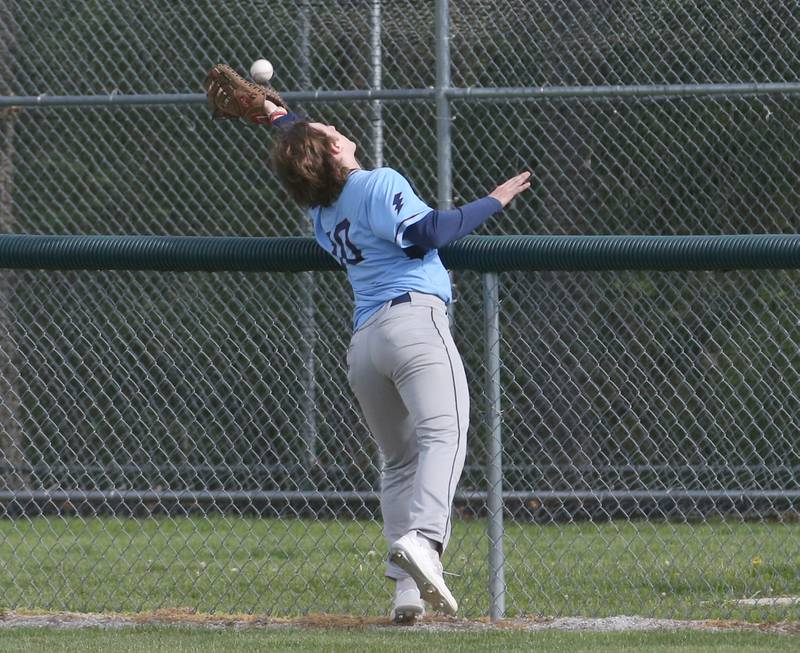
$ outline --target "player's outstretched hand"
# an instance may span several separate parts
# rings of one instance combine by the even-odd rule
[[[498,200],[504,207],[521,192],[531,187],[530,179],[531,173],[526,171],[506,181],[490,193],[490,196]]]

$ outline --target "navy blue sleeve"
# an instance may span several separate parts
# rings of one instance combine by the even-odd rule
[[[306,119],[304,117],[295,113],[291,112],[278,118],[273,122],[272,121],[272,126],[276,127],[280,129],[287,129],[293,124],[298,121]]]
[[[495,198],[488,196],[481,199],[451,210],[443,211],[434,210],[427,214],[424,218],[405,229],[404,238],[416,245],[427,250],[437,249],[454,241],[471,232],[482,224],[493,215],[502,211],[502,204]]]

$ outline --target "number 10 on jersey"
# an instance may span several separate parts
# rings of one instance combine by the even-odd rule
[[[334,257],[338,259],[344,268],[347,264],[356,265],[364,260],[360,249],[355,246],[350,239],[349,232],[351,224],[348,219],[344,219],[336,225],[333,231],[327,234],[332,245],[332,253]]]

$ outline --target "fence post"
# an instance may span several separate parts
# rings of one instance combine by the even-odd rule
[[[303,272],[304,300],[302,334],[305,350],[303,354],[305,376],[303,380],[304,393],[302,398],[303,420],[303,436],[307,476],[305,480],[309,487],[314,487],[314,477],[319,463],[317,452],[317,428],[316,363],[315,351],[316,339],[316,303],[315,299],[316,283],[315,272]],[[310,0],[304,0],[300,6],[301,23],[300,28],[300,85],[302,90],[308,90],[311,86],[311,63],[310,59],[311,47],[310,43],[311,33],[311,7]],[[313,227],[310,227],[310,235],[313,236]]]
[[[483,275],[486,372],[486,417],[489,430],[487,449],[487,505],[488,515],[490,616],[492,620],[503,618],[505,614],[505,596],[503,530],[502,438],[501,421],[500,343],[498,273],[487,273]]]
[[[382,0],[372,0],[371,9],[371,66],[372,78],[371,89],[376,90],[382,89],[382,27],[381,22]],[[384,142],[383,133],[382,100],[376,99],[371,102],[372,117],[371,115],[373,154],[373,168],[383,167],[383,146]]]
[[[0,489],[16,490],[26,487],[28,475],[23,471],[25,462],[24,445],[24,435],[18,419],[19,411],[19,396],[16,388],[18,373],[15,359],[17,348],[13,318],[10,307],[10,298],[13,294],[16,276],[11,270],[0,275]],[[14,177],[15,137],[18,108],[9,107],[0,111],[0,233],[13,233],[15,225],[12,186]],[[13,49],[16,44],[16,31],[13,19],[13,7],[3,2],[0,6],[0,95],[9,96],[13,94]]]
[[[451,86],[450,63],[449,0],[436,0],[435,31],[436,75],[435,85],[436,95],[437,172],[437,209],[446,211],[452,207],[452,183],[451,118],[450,102],[447,92]],[[453,289],[453,300],[448,309],[449,320],[451,331],[455,328],[455,303],[457,296],[453,273],[450,272],[451,285]]]
[[[451,83],[450,73],[449,28],[448,0],[436,0],[436,15],[435,20],[436,42],[436,111],[437,143],[437,198],[439,210],[446,210],[452,207],[452,168],[451,145],[451,116],[449,100],[446,93]]]

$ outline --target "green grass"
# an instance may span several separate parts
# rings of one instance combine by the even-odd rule
[[[202,612],[240,612],[279,615],[296,615],[315,612],[379,615],[388,611],[390,587],[383,577],[383,545],[379,524],[362,521],[329,521],[214,517],[129,519],[60,517],[0,521],[0,608],[35,608],[56,610],[137,612],[164,607],[190,607]],[[703,525],[635,523],[537,525],[509,523],[506,529],[507,614],[612,616],[622,614],[677,618],[719,618],[755,621],[798,620],[799,607],[732,607],[730,599],[755,596],[800,595],[800,526],[796,524],[755,524],[720,521]],[[460,601],[462,617],[487,615],[487,544],[484,521],[457,521],[445,561],[446,568],[459,574],[448,581]]]
[[[310,651],[316,653],[340,652],[344,653],[408,651],[487,652],[541,651],[579,653],[584,651],[601,652],[623,651],[652,652],[711,653],[796,651],[800,643],[799,637],[754,632],[716,633],[685,631],[669,632],[615,633],[577,633],[555,632],[532,633],[510,632],[467,633],[459,632],[431,633],[396,630],[344,631],[316,630],[226,630],[212,631],[181,628],[144,627],[117,631],[90,629],[71,631],[24,629],[5,631],[0,636],[0,652],[84,653],[89,651],[118,652],[176,653],[201,651],[226,653],[264,651]]]

